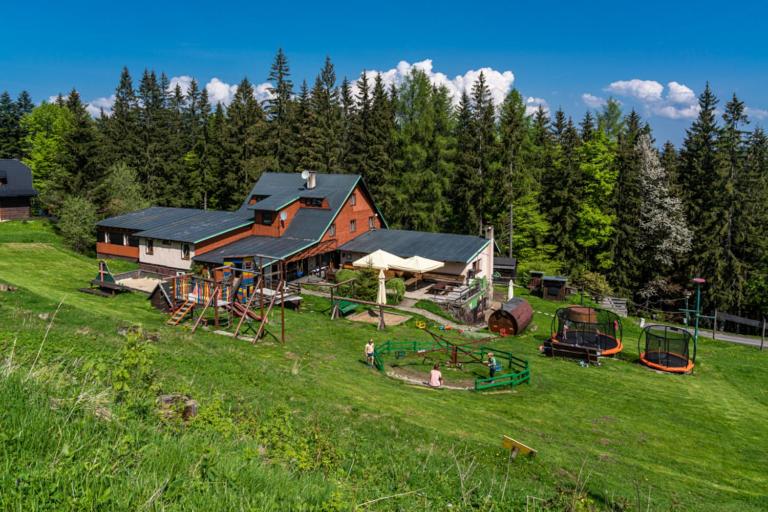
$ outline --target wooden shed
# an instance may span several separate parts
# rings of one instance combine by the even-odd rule
[[[541,297],[545,299],[563,301],[566,297],[566,292],[567,278],[560,276],[544,276],[541,281]]]
[[[521,333],[528,326],[531,321],[533,316],[533,312],[532,308],[528,302],[521,298],[514,298],[502,304],[500,309],[493,312],[490,316],[488,322],[490,331],[497,333],[503,336],[508,335],[516,335]]]

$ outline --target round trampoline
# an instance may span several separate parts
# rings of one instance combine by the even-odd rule
[[[616,313],[604,309],[581,306],[571,306],[558,309],[553,319],[551,340],[553,344],[597,349],[599,356],[609,356],[619,353],[624,348],[621,341],[622,335],[622,328],[620,318]]]
[[[677,327],[662,325],[648,325],[643,330],[638,340],[638,351],[640,355],[640,361],[648,367],[658,370],[676,373],[688,373],[693,369],[696,352],[695,343],[692,358],[689,353],[689,348],[692,337],[689,331]]]

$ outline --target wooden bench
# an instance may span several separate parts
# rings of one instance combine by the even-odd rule
[[[358,304],[353,303],[348,301],[342,301],[337,301],[337,308],[339,313],[344,316],[357,310]]]
[[[554,343],[550,340],[546,340],[543,345],[545,354],[554,357],[558,357],[582,360],[590,364],[599,365],[598,350],[594,348],[578,346],[576,345],[567,345],[558,343]]]

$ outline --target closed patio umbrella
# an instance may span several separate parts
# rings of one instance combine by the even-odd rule
[[[378,293],[376,303],[386,305],[387,302],[386,291],[385,273],[382,268],[379,273]]]

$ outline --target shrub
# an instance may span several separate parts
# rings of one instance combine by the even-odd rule
[[[58,227],[61,232],[64,239],[65,243],[78,252],[86,252],[92,250],[96,242],[95,227],[98,218],[95,206],[90,202],[83,198],[73,196],[66,199],[61,209]]]
[[[355,286],[355,298],[363,300],[372,301],[376,300],[378,289],[378,271],[370,267],[360,270]]]
[[[406,288],[404,280],[401,278],[392,278],[386,282],[386,287],[394,292],[392,295],[394,304],[397,304],[401,302],[404,296]]]
[[[613,291],[605,276],[599,273],[590,271],[583,271],[575,280],[575,284],[594,296],[599,300],[604,297],[612,294]]]
[[[337,283],[340,283],[354,279],[357,280],[360,274],[356,271],[347,269],[341,269],[336,273],[335,278]],[[354,287],[354,283],[349,283],[339,287],[339,293],[344,296],[350,296]]]

